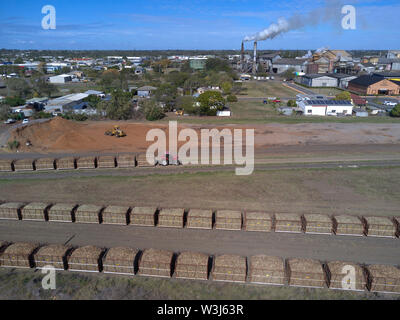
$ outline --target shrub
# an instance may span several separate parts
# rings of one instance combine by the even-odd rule
[[[18,149],[20,145],[19,141],[15,140],[11,141],[9,141],[8,144],[9,149],[14,150],[14,149]]]
[[[237,102],[238,100],[236,96],[234,95],[228,95],[227,100],[229,102]]]
[[[287,106],[290,107],[296,107],[297,105],[295,100],[290,100],[287,102]]]
[[[400,117],[400,104],[398,104],[391,110],[390,115],[392,117]]]
[[[148,101],[144,101],[143,106],[144,113],[147,121],[154,121],[159,120],[165,117],[165,115],[163,109],[154,102],[156,101],[150,100],[146,100]]]

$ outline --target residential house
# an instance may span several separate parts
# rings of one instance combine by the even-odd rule
[[[152,86],[144,86],[137,89],[137,95],[140,97],[146,97],[146,98],[150,97],[157,88]]]

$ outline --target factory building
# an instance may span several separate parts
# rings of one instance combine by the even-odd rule
[[[306,75],[299,77],[296,78],[296,82],[305,85],[309,87],[337,87],[338,85],[338,79],[334,77],[329,75],[319,74],[306,74]]]
[[[366,95],[400,95],[400,87],[398,83],[394,80],[385,79],[384,77],[375,75],[363,75],[349,82],[348,86],[348,90],[361,94]]]
[[[353,105],[351,101],[339,100],[306,100],[298,102],[298,107],[302,110],[303,114],[307,116],[311,115],[318,116],[329,116],[348,115],[352,115],[353,109]]]
[[[275,73],[280,74],[285,72],[290,69],[293,69],[295,73],[296,72],[306,72],[307,66],[307,59],[298,59],[282,58],[284,59],[279,59],[274,61],[272,64],[272,69],[273,73]]]

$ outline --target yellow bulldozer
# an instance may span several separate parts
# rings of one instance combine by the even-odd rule
[[[125,137],[126,135],[126,133],[122,130],[120,128],[117,124],[116,126],[114,126],[112,130],[107,130],[105,133],[105,135],[120,137]]]

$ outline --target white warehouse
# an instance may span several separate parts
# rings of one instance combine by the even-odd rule
[[[339,100],[306,100],[298,102],[298,107],[302,109],[304,115],[327,116],[350,115],[352,115],[353,110],[353,106],[351,101]]]
[[[72,80],[72,76],[71,75],[63,74],[61,75],[60,75],[49,77],[49,82],[51,83],[58,84],[62,84],[73,81]]]

